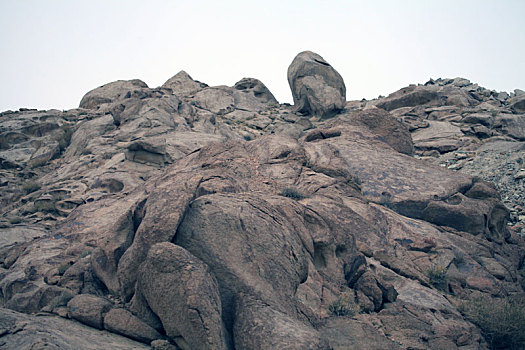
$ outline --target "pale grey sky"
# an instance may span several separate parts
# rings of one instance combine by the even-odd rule
[[[180,70],[185,70],[195,79],[211,85],[232,85],[243,77],[254,77],[264,82],[280,102],[292,102],[286,76],[287,67],[299,51],[311,50],[321,55],[336,68],[345,80],[348,100],[365,98],[369,99],[388,94],[411,83],[424,83],[430,78],[462,76],[490,89],[509,92],[516,88],[525,89],[525,0],[492,0],[334,1],[287,0],[243,1],[94,0],[86,1],[64,0],[0,0],[0,111],[24,107],[44,109],[68,109],[77,107],[83,95],[90,90],[111,81],[136,78],[143,80],[151,87],[158,87]]]

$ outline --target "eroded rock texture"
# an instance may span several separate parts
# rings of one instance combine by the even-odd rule
[[[82,100],[80,108],[62,112],[25,110],[0,114],[0,299],[3,307],[25,313],[53,313],[151,345],[155,349],[438,349],[484,349],[488,346],[479,329],[459,312],[460,304],[481,296],[493,298],[524,298],[523,282],[524,241],[518,234],[523,232],[524,145],[519,126],[523,119],[520,96],[489,91],[461,78],[431,80],[427,84],[407,87],[387,97],[371,101],[345,101],[345,84],[337,72],[317,54],[303,51],[293,62],[288,73],[296,106],[279,105],[269,90],[258,79],[244,78],[233,86],[208,87],[182,71],[158,88],[150,88],[139,80],[113,82],[91,91]],[[26,316],[4,309],[0,312],[1,344],[11,348],[48,345],[59,349],[80,348],[143,348],[141,344],[114,336],[103,342],[89,330],[81,337],[75,322],[42,315],[49,328],[49,338],[19,337],[41,328],[40,317]]]
[[[294,59],[288,69],[288,80],[294,100],[295,110],[300,113],[316,115],[323,117],[328,117],[333,115],[344,108],[346,100],[346,88],[343,79],[336,70],[319,55],[310,51],[305,51],[298,54]]]

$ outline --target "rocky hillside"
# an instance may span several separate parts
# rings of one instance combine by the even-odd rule
[[[413,349],[481,349],[524,345],[519,331],[499,338],[474,314],[476,302],[484,299],[482,306],[509,303],[519,312],[525,296],[524,242],[525,226],[525,92],[517,90],[512,94],[493,92],[461,78],[431,80],[423,85],[413,85],[376,100],[347,101],[344,79],[319,55],[304,51],[295,58],[287,71],[295,105],[280,104],[260,80],[246,77],[233,86],[208,87],[182,71],[155,89],[138,80],[112,82],[86,93],[78,109],[40,111],[23,109],[0,114],[0,343],[4,348],[103,349]]]

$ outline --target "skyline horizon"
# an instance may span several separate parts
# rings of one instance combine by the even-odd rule
[[[366,1],[358,0],[344,1],[328,0],[322,4],[310,0],[282,2],[270,0],[262,6],[258,2],[228,0],[218,3],[209,0],[181,1],[154,0],[150,2],[116,0],[109,3],[99,0],[84,4],[65,0],[27,1],[5,0],[0,3],[0,46],[3,50],[0,60],[0,111],[28,108],[65,110],[77,107],[86,92],[113,81],[139,79],[151,87],[158,87],[179,71],[184,70],[194,79],[212,86],[224,85],[231,86],[244,77],[256,78],[263,82],[280,103],[293,103],[286,76],[287,69],[298,52],[311,50],[325,58],[343,77],[347,90],[347,100],[372,99],[392,93],[411,84],[423,84],[430,79],[461,77],[488,89],[510,93],[516,89],[525,90],[525,47],[515,39],[525,32],[525,23],[519,16],[525,11],[525,1],[505,0],[495,3],[488,0],[440,1],[425,1],[407,0],[394,3],[384,0]]]

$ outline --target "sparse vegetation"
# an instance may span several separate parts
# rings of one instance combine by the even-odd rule
[[[9,221],[10,224],[17,224],[22,222],[22,219],[19,217],[12,217],[14,218],[10,218]]]
[[[457,249],[453,249],[454,257],[454,264],[455,262],[456,266],[459,266],[465,263],[465,254],[461,251]]]
[[[32,181],[26,181],[22,186],[23,191],[27,194],[37,191],[41,188],[41,185],[39,183]]]
[[[34,203],[34,206],[35,212],[39,212],[37,211],[48,213],[57,213],[56,202],[55,200],[47,200],[45,201],[39,201]]]
[[[82,252],[79,257],[81,258],[81,259],[86,257],[91,254],[91,251],[87,250],[86,250]]]
[[[72,262],[68,261],[63,263],[57,268],[58,270],[59,275],[63,275],[69,268],[72,264]]]
[[[429,249],[434,249],[437,245],[437,243],[435,239],[430,237],[426,237],[424,240],[424,243],[428,245],[431,248]]]
[[[63,306],[66,306],[69,301],[74,297],[73,293],[66,291],[61,294],[57,296],[50,301],[49,306],[52,309]]]
[[[286,197],[296,200],[300,200],[308,197],[297,189],[293,187],[286,187],[281,190],[280,195]]]
[[[521,286],[524,291],[525,289],[525,266],[518,270],[518,272],[521,278],[520,281]]]
[[[81,155],[88,155],[93,154],[92,150],[89,148],[85,148],[81,153]]]
[[[29,160],[27,164],[28,164],[29,168],[33,168],[32,169],[41,167],[47,164],[48,162],[49,161],[45,158],[35,158],[37,159],[33,159]]]
[[[359,310],[358,306],[354,300],[353,293],[349,292],[345,292],[335,301],[329,305],[329,310],[332,315],[337,316],[354,316]]]
[[[441,290],[446,290],[448,283],[446,274],[447,272],[446,268],[445,268],[441,266],[436,266],[426,271],[426,274],[429,279],[430,284],[437,288]]]
[[[58,143],[59,144],[60,152],[63,152],[69,146],[73,132],[68,124],[65,124],[61,126],[61,133],[54,138]]]
[[[482,333],[492,349],[521,349],[525,348],[525,300],[521,299],[514,300],[507,298],[490,298],[488,296],[465,302],[460,309],[467,319],[477,325],[481,329]]]

